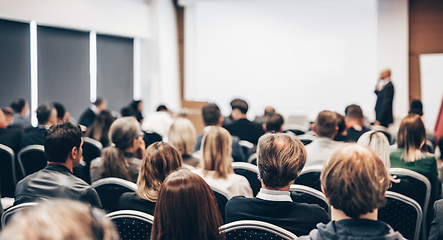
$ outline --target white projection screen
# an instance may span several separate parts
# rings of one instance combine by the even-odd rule
[[[237,96],[246,99],[250,105],[250,115],[261,114],[265,106],[272,105],[280,112],[287,116],[291,114],[306,115],[310,119],[314,119],[318,112],[325,109],[342,112],[348,104],[358,103],[366,113],[373,111],[376,97],[373,91],[377,80],[377,0],[341,0],[337,1],[323,0],[267,0],[255,1],[241,0],[235,1],[217,0],[212,1],[197,1],[191,10],[185,13],[193,16],[187,16],[187,33],[193,33],[192,37],[185,37],[186,50],[185,99],[216,102],[225,114],[229,112],[229,102]]]

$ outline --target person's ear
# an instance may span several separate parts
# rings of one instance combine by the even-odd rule
[[[280,130],[280,132],[284,132],[284,125],[281,125]]]
[[[77,147],[73,147],[71,151],[69,156],[73,159],[76,159],[78,152],[78,148]]]
[[[312,131],[315,132],[316,132],[315,125],[316,124],[312,123],[311,126]]]
[[[263,131],[266,132],[267,128],[266,129],[266,124],[264,123],[263,122],[262,127]]]

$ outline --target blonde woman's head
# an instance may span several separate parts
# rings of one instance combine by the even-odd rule
[[[202,142],[202,155],[201,164],[204,175],[208,171],[215,171],[214,178],[222,178],[226,179],[229,173],[233,172],[231,164],[232,160],[231,154],[232,150],[231,145],[232,145],[232,141],[230,133],[224,128],[215,126],[211,126],[209,130],[204,134]]]
[[[196,142],[196,137],[197,137],[195,128],[191,122],[191,121],[185,118],[177,118],[173,123],[170,128],[168,135],[168,139],[170,144],[177,148],[181,155],[191,155],[194,150]]]

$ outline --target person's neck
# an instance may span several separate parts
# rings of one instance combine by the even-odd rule
[[[72,174],[73,172],[73,166],[71,161],[67,161],[64,163],[52,162],[48,162],[48,164],[53,164],[60,165],[64,166],[69,169]]]
[[[352,218],[346,215],[342,210],[336,209],[332,206],[331,207],[331,220],[334,221],[338,221],[348,219],[352,219]],[[373,212],[367,213],[359,216],[358,219],[367,219],[377,221],[378,209],[374,209]]]
[[[290,191],[290,187],[292,183],[291,181],[291,184],[288,185],[284,187],[280,188],[272,188],[268,187],[262,183],[262,188],[265,189],[269,190],[282,191]]]

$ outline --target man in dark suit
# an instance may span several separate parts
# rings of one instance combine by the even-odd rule
[[[377,99],[375,108],[376,116],[376,120],[374,125],[380,125],[386,127],[393,122],[393,111],[392,109],[394,93],[394,87],[390,79],[391,73],[390,69],[385,69],[387,70],[382,71],[380,75],[380,79],[376,86],[375,92],[377,95]]]
[[[8,123],[5,115],[3,111],[1,109],[0,112],[0,143],[9,147],[10,147],[14,152],[16,156],[20,148],[20,141],[22,134],[20,130],[18,129],[11,128],[7,128]]]
[[[79,120],[79,124],[85,126],[85,127],[89,127],[94,122],[96,115],[100,113],[102,110],[106,110],[107,106],[107,102],[104,98],[98,97],[94,103],[86,110],[84,111]]]
[[[37,109],[37,117],[39,125],[34,128],[30,128],[25,131],[21,140],[20,146],[23,148],[30,145],[44,145],[44,134],[47,129],[57,122],[57,112],[55,108],[52,103],[45,103],[40,105]]]
[[[231,103],[232,110],[231,115],[234,120],[235,121],[231,124],[224,127],[229,131],[232,136],[239,136],[240,140],[244,140],[249,142],[257,146],[258,140],[263,133],[264,133],[261,125],[252,122],[247,119],[248,104],[244,100],[240,99],[233,99]]]
[[[218,106],[214,103],[208,103],[203,107],[202,112],[203,120],[206,126],[204,130],[204,134],[209,128],[211,126],[222,126],[223,121],[224,119]],[[235,162],[243,162],[247,161],[244,153],[239,143],[240,139],[236,136],[232,136],[232,157]],[[194,151],[196,152],[200,150],[203,137],[203,133],[197,137],[196,145]]]
[[[13,127],[17,127],[22,129],[26,129],[27,128],[32,127],[31,122],[29,118],[29,104],[23,99],[16,99],[11,103],[11,107],[14,111],[13,119],[11,125]]]

